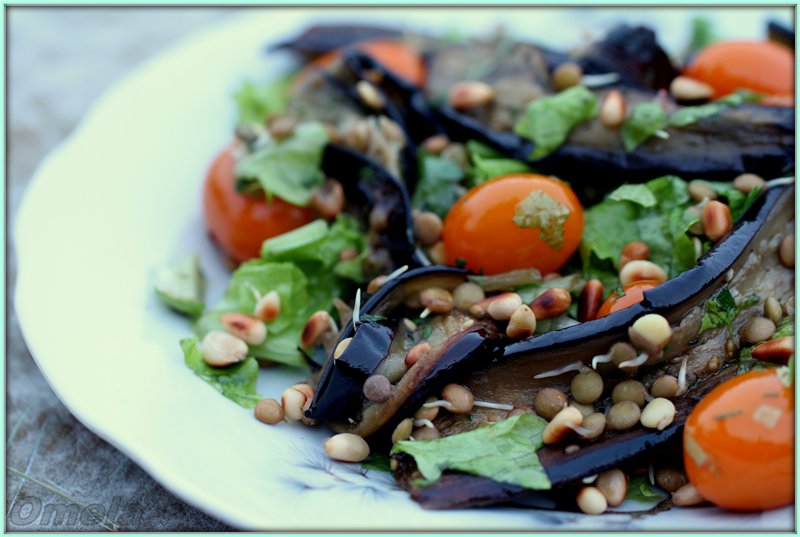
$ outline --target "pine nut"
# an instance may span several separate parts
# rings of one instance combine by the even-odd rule
[[[609,351],[612,363],[617,367],[624,362],[632,360],[637,357],[637,353],[633,346],[625,342],[619,342],[614,344],[613,344]]]
[[[272,138],[279,141],[290,137],[294,132],[298,122],[296,118],[288,116],[276,116],[268,119],[268,132]]]
[[[532,336],[536,328],[536,318],[529,306],[522,303],[512,315],[506,330],[508,337],[521,340]]]
[[[339,252],[339,261],[347,261],[355,259],[359,253],[357,247],[348,247]]]
[[[449,145],[450,141],[446,135],[440,134],[438,135],[434,135],[424,140],[422,144],[423,149],[430,154],[435,155],[439,155]]]
[[[655,398],[646,405],[641,414],[640,420],[642,425],[647,428],[662,430],[671,425],[674,420],[676,411],[673,403],[669,400],[665,398]]]
[[[447,265],[447,253],[444,242],[440,240],[431,246],[427,250],[427,255],[430,260],[433,264],[440,265]]]
[[[482,288],[477,284],[470,282],[464,282],[456,287],[453,292],[453,299],[455,307],[463,311],[469,311],[469,307],[485,298],[485,294]]]
[[[301,347],[307,348],[312,347],[318,344],[322,335],[327,332],[333,330],[333,319],[327,311],[321,310],[312,314],[309,318],[302,332],[300,341]]]
[[[370,452],[369,446],[363,438],[357,435],[349,433],[341,433],[329,438],[326,442],[324,448],[327,455],[333,459],[345,462],[358,462],[362,461],[368,457]]]
[[[361,80],[356,83],[356,91],[359,97],[365,105],[373,110],[382,110],[385,105],[384,99],[383,97],[374,85],[364,80]]]
[[[700,505],[705,503],[705,499],[701,497],[695,487],[691,483],[687,483],[672,493],[672,500],[674,505],[681,507],[686,507]]]
[[[512,293],[505,293],[495,296],[487,306],[486,311],[494,320],[505,321],[509,321],[516,310],[522,305],[522,301],[519,295],[516,293],[510,292]]]
[[[273,290],[257,300],[254,309],[254,316],[266,322],[273,321],[279,315],[281,307],[280,297],[277,292]]]
[[[773,363],[786,364],[789,359],[794,352],[794,338],[791,336],[785,336],[762,343],[754,348],[752,352],[752,356],[757,359]]]
[[[788,234],[781,242],[779,246],[778,254],[780,261],[785,267],[790,269],[795,267],[795,238],[794,234]]]
[[[563,90],[580,84],[583,73],[581,66],[573,62],[566,62],[559,65],[553,70],[552,77],[553,84],[557,90]]]
[[[675,492],[687,483],[687,479],[685,475],[677,469],[671,468],[660,468],[655,471],[655,483],[661,488],[670,493]]]
[[[534,398],[534,408],[538,415],[547,420],[551,420],[563,409],[567,406],[567,395],[555,388],[548,387],[539,391]]]
[[[391,119],[383,115],[380,115],[377,120],[379,129],[381,133],[387,142],[399,144],[401,147],[405,147],[406,140],[406,136],[400,125]]]
[[[387,281],[387,275],[379,275],[371,280],[368,284],[367,289],[367,294],[373,294],[379,291]]]
[[[612,129],[620,127],[624,122],[626,115],[626,102],[622,93],[619,90],[613,89],[608,92],[601,105],[599,113],[599,117],[602,124],[606,127]]]
[[[351,342],[353,338],[349,337],[341,340],[337,345],[334,350],[333,355],[334,359],[338,359],[346,350]]]
[[[693,180],[688,183],[688,192],[692,200],[699,203],[708,200],[716,200],[718,196],[717,192],[703,180]]]
[[[464,386],[456,384],[447,384],[442,391],[442,399],[451,404],[446,409],[455,414],[464,414],[468,413],[472,410],[474,402],[473,394]]]
[[[639,241],[635,241],[625,245],[620,256],[620,269],[628,263],[635,260],[648,260],[650,255],[650,249],[646,243]]]
[[[622,401],[615,404],[610,408],[606,419],[607,427],[612,430],[616,430],[620,431],[629,429],[636,425],[640,418],[641,412],[638,406],[633,401]]]
[[[607,421],[606,416],[602,413],[596,412],[585,417],[581,426],[582,430],[579,434],[580,437],[585,440],[592,440],[600,437],[605,430]]]
[[[603,301],[603,283],[596,279],[590,279],[585,284],[579,298],[578,319],[581,323],[596,319],[598,311]]]
[[[295,387],[285,389],[281,397],[281,403],[286,418],[293,421],[301,420],[304,415],[304,408],[307,402],[307,396],[299,389]]]
[[[600,490],[593,486],[582,487],[577,496],[576,501],[579,508],[583,513],[593,515],[601,514],[607,510],[608,504],[606,498]]]
[[[758,175],[750,173],[745,173],[736,177],[733,181],[733,187],[743,193],[748,194],[756,188],[763,189],[766,183],[766,181]]]
[[[201,345],[201,353],[205,362],[214,367],[224,367],[241,361],[245,359],[247,355],[248,349],[247,343],[240,338],[226,332],[218,331],[210,331],[203,339]]]
[[[417,441],[432,440],[440,438],[440,432],[434,427],[419,427],[421,428],[414,429],[411,436]]]
[[[595,403],[602,393],[604,385],[602,377],[595,370],[590,370],[578,374],[574,376],[571,382],[571,391],[573,398],[579,403],[586,404]]]
[[[744,323],[739,333],[742,341],[748,344],[756,344],[770,339],[776,330],[775,324],[769,319],[762,317],[756,317],[750,319]]]
[[[450,105],[456,109],[467,109],[474,108],[486,105],[494,99],[494,90],[489,84],[479,81],[463,81],[455,84],[451,87],[448,93],[448,100]]]
[[[413,419],[407,418],[401,421],[396,427],[392,434],[391,439],[392,444],[396,443],[400,441],[407,440],[411,436],[413,428]]]
[[[267,328],[261,320],[245,314],[231,312],[222,314],[220,318],[220,323],[227,332],[243,340],[250,345],[259,345],[264,342],[267,336]]]
[[[717,357],[711,356],[707,361],[705,365],[705,374],[709,374],[713,373],[718,370],[720,366],[719,360]]]
[[[569,405],[579,410],[583,416],[585,420],[591,414],[595,413],[595,407],[591,404],[584,404],[574,401],[569,404]]]
[[[678,395],[679,387],[678,379],[670,375],[665,375],[656,379],[651,387],[651,393],[653,397],[660,398],[672,398]]]
[[[777,325],[781,320],[783,316],[782,308],[779,302],[773,297],[769,297],[765,300],[764,307],[764,313],[767,318]]]
[[[561,441],[572,431],[572,427],[579,427],[582,423],[583,417],[579,411],[573,407],[566,407],[555,415],[542,432],[542,440],[545,445],[549,445],[557,443]]]
[[[413,213],[413,220],[414,232],[417,239],[423,246],[431,246],[441,240],[443,227],[443,222],[435,213],[415,210]]]
[[[366,380],[363,387],[363,393],[367,400],[380,403],[388,400],[392,394],[392,383],[383,375],[378,374],[368,377]]]
[[[630,340],[635,346],[651,355],[655,354],[662,350],[669,341],[672,335],[672,330],[668,322],[663,316],[656,314],[647,314],[637,319],[629,329],[628,332]]]
[[[311,204],[312,208],[318,212],[322,217],[328,220],[334,219],[344,210],[345,204],[345,197],[343,188],[340,182],[332,178],[328,178],[323,185],[315,190],[312,197]]]
[[[641,408],[645,405],[647,394],[647,390],[641,382],[634,380],[624,380],[616,385],[612,392],[612,401],[615,403],[622,401],[631,401]]]
[[[261,422],[272,425],[279,423],[284,420],[284,411],[280,403],[276,399],[267,398],[259,401],[254,408],[254,416]]]
[[[430,407],[423,407],[425,406],[419,408],[413,417],[417,420],[433,420],[437,417],[440,407],[436,406]],[[434,403],[438,400],[434,397],[429,397],[424,404]]]
[[[703,209],[703,215],[702,219],[704,232],[711,241],[716,242],[729,233],[733,227],[733,223],[729,207],[718,201],[710,201]]]
[[[670,92],[675,99],[679,101],[690,101],[707,100],[711,98],[714,92],[713,88],[704,82],[688,77],[680,75],[674,78],[670,84]]]
[[[428,342],[423,342],[418,344],[411,348],[405,358],[405,366],[410,367],[417,363],[418,360],[428,355],[432,351],[432,347]]]
[[[663,269],[651,261],[645,260],[632,260],[621,267],[619,274],[620,282],[623,287],[635,282],[643,280],[653,280],[662,283],[668,280],[668,275]]]
[[[627,477],[624,472],[618,469],[612,469],[599,474],[594,485],[604,496],[609,506],[616,507],[622,504],[627,494],[628,486]]]
[[[420,301],[421,305],[429,310],[433,313],[449,313],[454,307],[452,294],[446,289],[439,287],[431,287],[420,292]]]
[[[550,288],[545,291],[535,299],[531,304],[531,308],[537,320],[548,319],[556,317],[566,312],[572,302],[571,294],[566,289],[560,288]]]

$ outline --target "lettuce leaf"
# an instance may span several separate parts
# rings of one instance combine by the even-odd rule
[[[235,93],[234,97],[237,107],[237,124],[263,124],[268,117],[282,113],[286,107],[289,85],[293,78],[287,76],[266,84],[258,85],[250,81],[245,81]]]
[[[197,337],[190,337],[179,341],[185,357],[185,363],[197,375],[225,396],[243,407],[252,408],[262,398],[256,391],[256,385],[258,373],[258,365],[255,359],[250,357],[239,363],[221,368],[211,367],[203,360]]]
[[[199,257],[195,254],[191,254],[159,269],[155,277],[155,291],[157,296],[167,305],[180,313],[193,317],[199,317],[204,309],[204,302],[203,297],[205,289],[205,279],[199,263]]]
[[[542,445],[542,432],[547,424],[543,419],[532,414],[524,414],[466,432],[433,440],[419,441],[402,441],[395,444],[391,454],[406,453],[413,456],[422,475],[429,482],[436,482],[445,470],[453,470],[490,478],[496,481],[513,484],[536,490],[546,490],[551,488],[550,480],[536,453]]]
[[[621,132],[624,147],[626,151],[632,151],[639,145],[647,140],[661,130],[667,125],[667,118],[666,113],[660,104],[653,102],[648,102],[635,105],[630,115],[622,125]]]
[[[467,152],[471,165],[467,171],[468,187],[474,187],[492,178],[507,174],[518,173],[528,173],[533,171],[526,163],[515,159],[511,159],[506,157],[501,153],[486,145],[471,139],[466,145]]]
[[[419,157],[419,178],[417,186],[411,200],[414,208],[435,213],[441,218],[445,217],[448,212],[464,191],[460,184],[465,175],[463,170],[451,160],[421,151]]]

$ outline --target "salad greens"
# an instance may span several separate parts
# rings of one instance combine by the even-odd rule
[[[502,153],[484,144],[471,139],[466,144],[466,148],[470,164],[467,168],[468,185],[470,188],[478,185],[492,178],[513,173],[529,173],[533,171],[527,163],[518,160],[505,157]]]
[[[624,147],[626,151],[632,151],[639,145],[663,129],[667,124],[667,115],[663,108],[660,104],[653,102],[640,103],[633,107],[630,115],[625,121],[622,126],[621,133]]]
[[[404,453],[413,456],[420,471],[427,482],[431,484],[439,479],[445,470],[456,470],[535,490],[547,490],[552,486],[536,452],[542,445],[542,433],[547,423],[541,418],[532,414],[522,414],[466,432],[433,440],[417,441],[401,441],[395,444],[391,454]]]
[[[282,113],[286,108],[291,77],[285,76],[267,84],[256,84],[250,81],[245,81],[235,93],[234,98],[238,109],[237,124],[242,125],[252,124],[261,125],[267,117]]]
[[[200,267],[198,258],[196,254],[191,254],[157,270],[155,278],[155,291],[158,297],[166,304],[175,310],[191,317],[197,317],[202,314],[205,306],[203,297],[205,289],[205,279]]]
[[[444,218],[452,206],[465,191],[460,185],[465,176],[461,168],[449,159],[420,151],[419,158],[419,178],[417,186],[411,200],[414,208],[435,213],[439,218]]]
[[[703,105],[689,106],[680,109],[673,113],[669,118],[669,126],[682,127],[692,124],[701,119],[715,115],[726,109],[735,107],[744,104],[758,102],[761,100],[761,96],[751,92],[741,90],[732,94]]]
[[[730,335],[733,336],[733,322],[741,311],[759,302],[759,296],[752,296],[747,298],[737,305],[733,296],[728,286],[724,286],[710,299],[706,303],[699,333],[722,326],[727,326]]]
[[[258,365],[256,360],[250,357],[240,363],[222,368],[209,366],[203,359],[198,343],[198,337],[190,337],[179,341],[184,354],[186,364],[197,375],[225,396],[243,407],[252,408],[262,398],[256,391],[256,384],[258,373]]]

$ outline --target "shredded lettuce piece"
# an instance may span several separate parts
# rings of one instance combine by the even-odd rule
[[[250,81],[245,81],[233,95],[237,106],[237,124],[263,124],[268,117],[281,113],[286,109],[289,85],[292,78],[287,76],[266,84],[256,84]]]
[[[488,146],[474,140],[471,140],[466,143],[466,148],[471,165],[467,171],[468,186],[473,187],[495,177],[516,173],[529,173],[533,171],[526,163],[518,160],[505,157],[503,154]]]
[[[692,124],[702,119],[716,115],[726,109],[761,100],[761,96],[752,92],[744,91],[739,91],[735,93],[709,103],[695,106],[688,106],[680,109],[673,113],[669,118],[669,122],[670,126],[679,127],[684,127]]]
[[[435,213],[443,219],[464,191],[460,184],[465,175],[463,170],[451,160],[420,151],[419,158],[419,178],[417,186],[411,200],[414,208]]]
[[[632,151],[641,144],[663,129],[667,124],[667,118],[666,113],[660,104],[653,102],[640,103],[633,107],[631,114],[625,121],[622,126],[621,133],[624,147],[626,151]]]
[[[196,375],[204,380],[227,398],[246,408],[252,408],[262,398],[256,391],[256,385],[258,373],[258,365],[255,359],[250,357],[239,363],[224,367],[218,368],[210,366],[203,360],[197,337],[190,337],[179,341],[184,354],[186,365],[194,371]]]
[[[164,303],[178,312],[193,317],[199,317],[204,309],[204,296],[206,282],[199,263],[199,257],[195,254],[191,254],[159,269],[155,277],[155,293]]]

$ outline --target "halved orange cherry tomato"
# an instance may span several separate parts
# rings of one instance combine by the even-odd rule
[[[597,318],[600,318],[629,307],[643,300],[643,293],[648,290],[660,284],[655,280],[640,280],[629,284],[623,287],[625,293],[619,298],[616,292],[611,293],[604,303],[603,303],[598,311]]]
[[[701,50],[685,70],[685,75],[706,83],[714,88],[716,97],[727,95],[741,89],[745,89],[771,96],[794,96],[794,72],[795,60],[791,50],[781,45],[767,41],[725,41],[712,44]]]
[[[783,383],[774,370],[748,372],[725,382],[701,400],[687,420],[684,431],[684,462],[688,477],[701,496],[715,504],[728,509],[748,511],[765,510],[790,504],[794,499],[794,436],[795,410],[793,390]]]
[[[449,264],[464,264],[473,271],[494,274],[517,269],[535,267],[544,274],[558,270],[572,255],[579,245],[584,225],[583,209],[576,195],[567,184],[556,178],[535,174],[510,174],[492,179],[470,190],[457,201],[448,214],[444,223],[443,238]],[[542,239],[542,231],[534,226],[519,226],[514,220],[518,205],[536,193],[540,193],[535,202],[562,212],[563,216],[553,215],[549,242]],[[536,219],[540,216],[532,215]]]
[[[270,202],[265,199],[245,196],[235,190],[235,158],[232,146],[216,157],[209,168],[203,192],[203,205],[206,224],[213,238],[234,261],[239,262],[259,256],[261,246],[264,240],[292,230],[313,220],[314,214],[312,209],[294,206],[274,196]]]
[[[355,43],[351,46],[373,58],[396,75],[417,86],[421,86],[425,83],[426,75],[425,65],[419,52],[407,44],[393,40],[369,40]],[[327,67],[342,55],[342,49],[336,49],[320,56],[300,71],[295,80],[295,84],[314,70]]]

